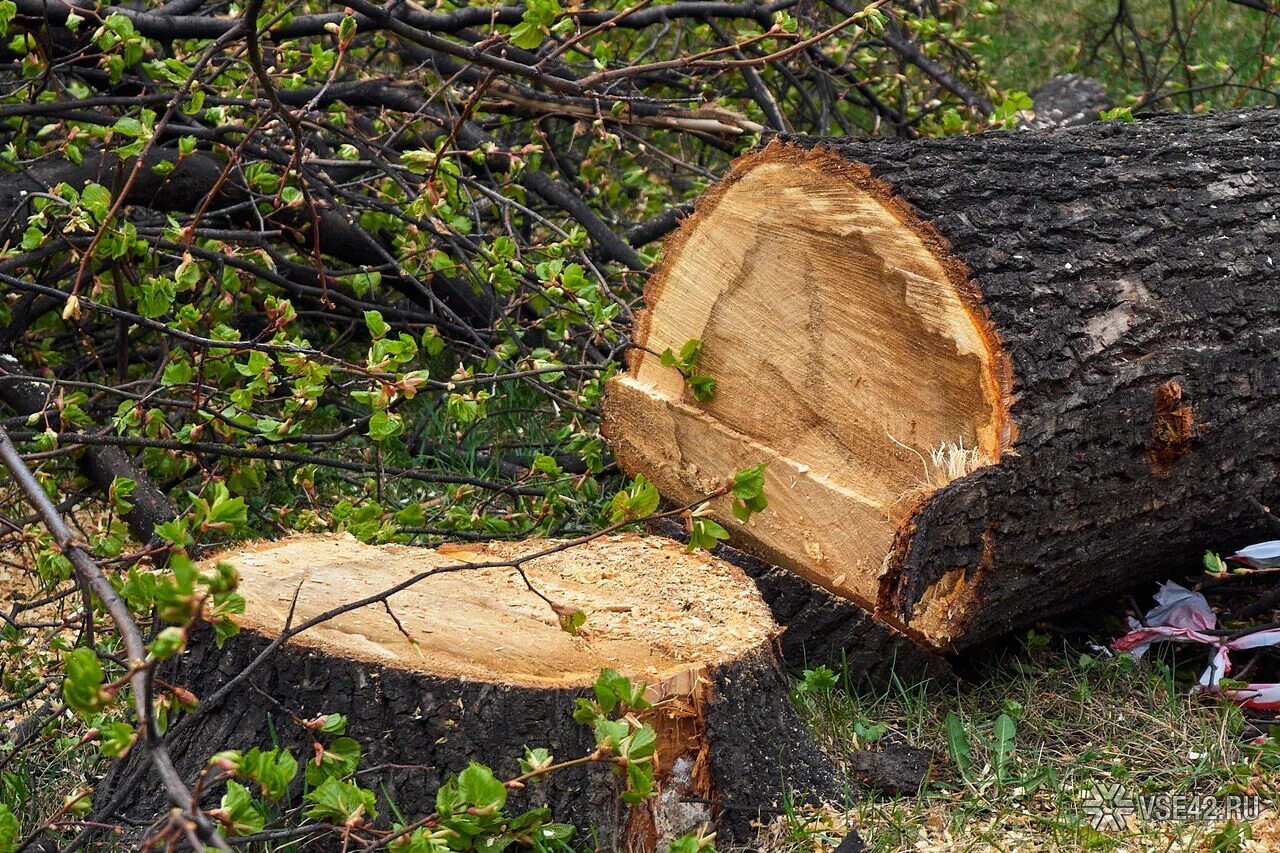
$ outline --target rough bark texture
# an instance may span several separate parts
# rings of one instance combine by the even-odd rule
[[[791,139],[788,144],[826,147],[865,165],[944,238],[976,286],[1012,372],[1010,415],[1017,428],[1016,441],[999,462],[943,487],[922,506],[902,533],[894,556],[899,579],[886,606],[908,624],[927,588],[961,567],[981,602],[959,645],[994,636],[1071,606],[1195,565],[1204,547],[1231,549],[1267,532],[1251,497],[1272,504],[1280,495],[1280,292],[1275,285],[1280,247],[1280,112],[1261,110],[1202,117],[1169,116],[1133,124],[1103,123],[1040,133],[1005,133],[910,143]]]
[[[779,641],[786,660],[796,665],[812,666],[825,663],[845,668],[857,684],[859,679],[874,689],[886,688],[896,680],[911,684],[927,681],[942,683],[951,682],[954,676],[945,658],[919,645],[903,634],[875,619],[859,607],[766,561],[722,545],[713,553],[738,566],[755,581],[779,624],[787,626]]]
[[[335,712],[349,716],[348,733],[363,745],[362,769],[385,764],[409,765],[361,775],[361,784],[379,792],[379,809],[385,820],[389,798],[408,816],[431,813],[437,787],[472,760],[489,764],[500,777],[516,776],[524,747],[546,746],[560,759],[586,754],[595,748],[590,729],[571,719],[574,702],[590,690],[517,687],[456,678],[442,678],[328,655],[287,645],[254,675],[237,698],[177,727],[169,745],[179,770],[190,779],[216,750],[282,744],[302,760],[311,753],[310,739],[289,715],[304,719]],[[786,683],[770,648],[711,671],[703,708],[710,775],[720,807],[664,801],[667,819],[715,819],[724,838],[748,843],[755,834],[750,822],[779,804],[783,788],[843,803],[846,795],[827,756],[816,747],[789,702]],[[627,808],[618,805],[610,772],[599,766],[582,766],[557,773],[546,782],[512,794],[511,810],[548,804],[557,820],[577,823],[581,830],[577,842],[590,846],[593,828],[603,849],[627,849]],[[164,676],[207,696],[243,669],[269,642],[261,635],[247,631],[218,650],[209,635],[194,641],[178,667]],[[161,797],[144,787],[130,799],[127,812],[144,819],[163,809]],[[220,787],[206,793],[207,805],[216,805]]]

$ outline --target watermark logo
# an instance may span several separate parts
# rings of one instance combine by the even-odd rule
[[[1129,796],[1121,784],[1093,784],[1083,801],[1083,810],[1092,828],[1099,831],[1119,831],[1127,828],[1127,818],[1137,813],[1134,799]]]
[[[1092,828],[1099,831],[1121,831],[1128,828],[1129,818],[1135,816],[1144,822],[1189,822],[1200,821],[1213,823],[1230,821],[1249,822],[1256,820],[1267,805],[1259,796],[1233,794],[1221,795],[1161,792],[1146,792],[1133,795],[1121,784],[1095,783],[1085,794],[1081,803],[1083,812]]]

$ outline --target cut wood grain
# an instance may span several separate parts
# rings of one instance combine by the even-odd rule
[[[295,641],[299,646],[370,663],[381,663],[444,677],[480,679],[530,687],[582,687],[593,683],[603,665],[653,684],[687,680],[688,674],[769,645],[777,629],[754,587],[732,565],[684,550],[670,541],[631,535],[606,538],[531,561],[522,568],[532,586],[567,611],[582,610],[587,620],[581,638],[564,632],[552,607],[528,590],[520,574],[510,567],[464,568],[546,550],[558,543],[542,540],[421,548],[395,545],[369,546],[349,537],[298,537],[241,548],[211,559],[228,561],[238,569],[247,612],[238,620],[243,627],[270,637],[282,631],[292,610],[295,625],[342,603],[366,598],[425,571],[455,568],[391,596],[387,603],[348,612],[304,632]]]

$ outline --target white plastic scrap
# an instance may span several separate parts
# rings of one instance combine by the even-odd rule
[[[1255,569],[1280,567],[1280,540],[1273,540],[1252,545],[1242,549],[1229,558]]]

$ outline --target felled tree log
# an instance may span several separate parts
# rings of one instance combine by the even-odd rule
[[[1265,531],[1255,502],[1280,499],[1280,221],[1280,111],[1252,111],[924,141],[861,141],[788,138],[741,158],[667,245],[665,261],[649,285],[627,373],[611,380],[604,426],[622,468],[648,477],[673,501],[693,500],[745,465],[767,462],[768,509],[741,525],[731,515],[727,496],[714,507],[736,546],[779,564],[936,650],[960,648],[1196,563],[1205,547],[1229,549]],[[698,403],[678,370],[661,365],[659,354],[695,338],[703,343],[696,371],[718,381],[715,399]]]
[[[597,833],[607,849],[652,850],[658,842],[709,823],[726,837],[748,840],[760,808],[777,807],[783,787],[838,802],[844,797],[833,766],[796,717],[773,647],[777,629],[751,581],[733,566],[704,554],[689,554],[671,540],[625,535],[598,540],[523,564],[531,584],[563,609],[587,614],[579,637],[562,631],[556,613],[510,568],[468,568],[430,577],[379,604],[352,611],[297,634],[237,689],[229,700],[178,726],[169,746],[179,769],[192,778],[215,751],[282,743],[302,762],[312,755],[310,735],[295,721],[338,712],[350,718],[347,731],[365,750],[360,784],[379,793],[380,822],[389,819],[388,798],[411,819],[432,813],[438,786],[473,760],[487,764],[502,778],[514,778],[526,747],[547,747],[559,762],[586,755],[596,748],[591,729],[571,719],[574,705],[607,666],[649,687],[647,720],[657,729],[660,796],[630,810],[619,804],[611,770],[600,764],[572,767],[511,795],[511,812],[549,804],[555,819]],[[507,560],[555,545],[541,541],[430,549],[364,545],[348,537],[313,536],[248,546],[212,557],[237,567],[246,604],[241,634],[219,649],[211,642],[195,642],[166,677],[206,699],[247,667],[283,628],[379,592],[434,567]],[[137,816],[162,804],[142,798],[129,810]],[[207,794],[207,807],[222,794],[218,786]]]

